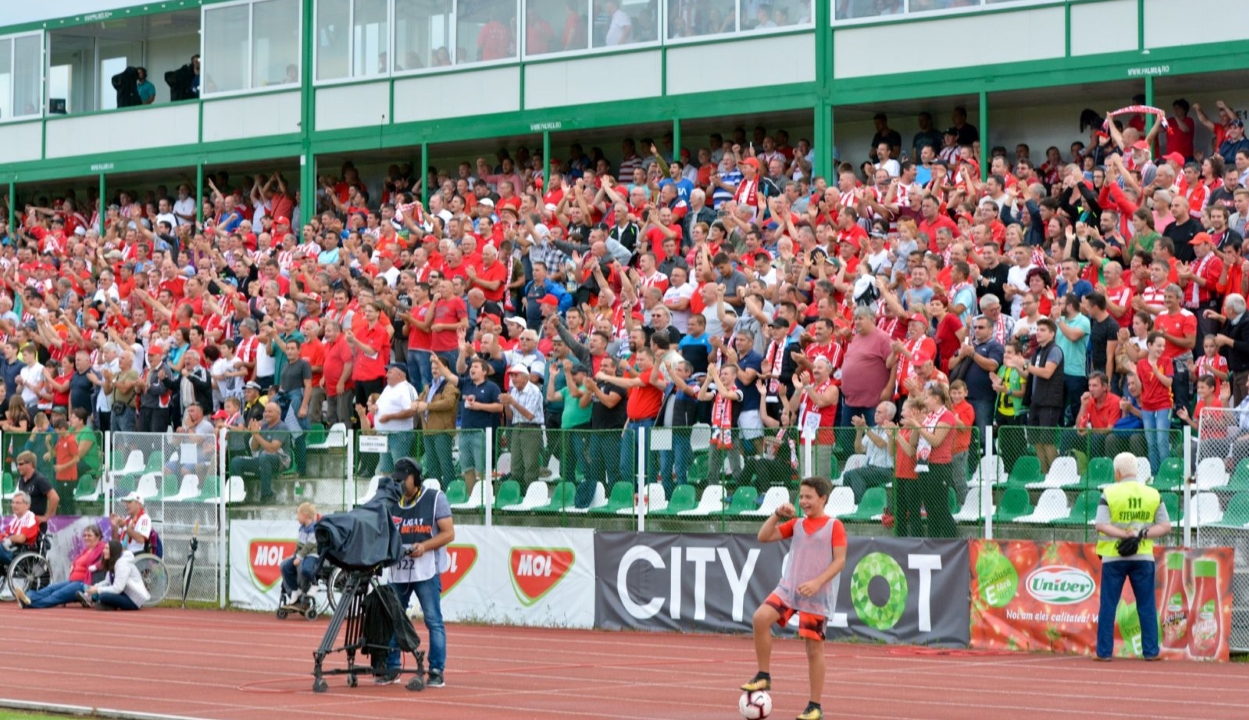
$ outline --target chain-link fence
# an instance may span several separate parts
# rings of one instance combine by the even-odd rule
[[[1207,408],[1197,418],[1198,428],[1191,442],[1195,482],[1190,487],[1185,525],[1191,529],[1192,544],[1196,547],[1234,547],[1235,562],[1231,585],[1233,596],[1231,647],[1239,651],[1249,650],[1249,412],[1243,409]]]
[[[187,601],[218,602],[223,596],[223,580],[226,561],[224,523],[228,489],[221,476],[217,437],[212,434],[138,433],[115,432],[109,434],[107,482],[102,484],[102,515],[125,515],[126,509],[120,499],[135,493],[140,497],[163,546],[165,567],[171,579],[170,598],[181,598],[183,575],[194,538],[198,546],[186,593]]]

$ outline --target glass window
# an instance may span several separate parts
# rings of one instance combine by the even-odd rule
[[[300,5],[298,0],[267,0],[253,4],[252,31],[252,57],[251,88],[257,88],[276,85],[298,84],[300,80],[301,51],[300,44]]]
[[[389,72],[388,55],[389,48],[388,17],[388,0],[355,0],[353,35],[354,46],[353,55],[353,77],[370,76]]]
[[[658,40],[657,21],[657,4],[643,0],[594,0],[593,43],[594,48],[611,47]]]
[[[100,101],[98,109],[107,110],[125,106],[127,102],[121,92],[113,86],[113,78],[125,71],[127,67],[135,67],[143,65],[143,43],[136,41],[99,39],[97,44],[99,63],[99,93]],[[134,105],[138,96],[133,96],[128,104]]]
[[[348,77],[350,56],[349,51],[350,0],[317,0],[316,9],[316,80],[330,80]]]
[[[669,39],[677,39],[737,32],[736,5],[736,0],[672,0],[668,5],[669,15],[667,29]]]
[[[755,30],[762,31],[792,26],[813,24],[811,0],[742,0],[741,31]]]
[[[454,14],[453,0],[395,0],[395,11],[394,66],[396,72],[451,65],[451,25]]]
[[[8,119],[21,114],[14,112],[11,101],[13,88],[12,57],[12,39],[1,39],[0,44],[0,118]]]
[[[42,35],[28,35],[14,39],[14,64],[13,68],[14,98],[13,106],[15,116],[35,116],[41,113],[42,99],[41,95],[42,81]]]
[[[459,0],[456,21],[456,51],[452,57],[456,64],[503,60],[517,58],[516,0]]]
[[[588,39],[590,16],[589,0],[526,0],[525,41],[526,55],[533,56],[556,52],[583,50],[588,48]]]
[[[206,10],[204,14],[204,51],[202,60],[203,90],[205,94],[236,91],[246,89],[248,80],[250,12],[250,6],[244,4]]]
[[[834,20],[841,20],[867,18],[895,15],[902,15],[906,10],[904,0],[837,0],[834,9]],[[911,0],[913,6],[916,2],[928,2],[928,0]],[[947,2],[950,0],[937,0],[943,2]]]

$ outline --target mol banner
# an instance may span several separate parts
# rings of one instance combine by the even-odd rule
[[[971,544],[971,644],[976,648],[1030,651],[1041,650],[1089,655],[1095,654],[1101,586],[1101,560],[1091,543],[972,540]],[[1231,621],[1233,552],[1230,548],[1180,549],[1155,546],[1155,584],[1161,656],[1170,660],[1228,660]],[[1115,613],[1115,657],[1142,657],[1141,626],[1130,581],[1126,583]]]
[[[230,564],[229,601],[231,605],[248,609],[269,611],[278,608],[281,580],[280,563],[294,553],[299,524],[293,520],[236,520],[231,522],[229,540]]]
[[[442,610],[445,621],[574,628],[592,628],[594,619],[593,605],[595,566],[593,530],[551,529],[457,525],[455,541],[448,546],[442,579]]]
[[[788,560],[788,543],[763,544],[746,535],[688,535],[655,533],[605,532],[595,535],[595,627],[607,629],[638,629],[750,633],[752,614],[778,584]],[[846,566],[840,577],[835,610],[827,625],[828,639],[858,638],[876,641],[964,647],[968,642],[968,555],[966,542],[891,538],[850,538]]]

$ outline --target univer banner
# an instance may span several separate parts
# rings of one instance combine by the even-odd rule
[[[550,529],[457,525],[455,541],[448,546],[445,568],[441,574],[443,619],[448,621],[572,628],[592,628],[594,619],[593,606],[595,567],[593,531],[580,529]]]
[[[229,600],[231,605],[248,609],[269,611],[278,608],[281,588],[281,562],[294,554],[299,525],[293,520],[235,520],[230,523],[229,534],[230,567]]]
[[[764,544],[747,535],[690,535],[657,533],[601,532],[595,535],[595,626],[604,629],[643,629],[715,632],[750,632],[752,613],[776,587],[788,562],[788,542]],[[828,621],[828,639],[853,638],[885,642],[964,647],[968,644],[968,553],[966,541],[893,538],[849,538],[846,567],[840,575],[835,610]],[[796,630],[797,617],[789,629]]]
[[[1093,543],[972,540],[971,544],[971,644],[975,648],[1029,651],[1043,650],[1088,655],[1095,654],[1100,601],[1102,563]],[[1231,548],[1167,549],[1155,544],[1155,590],[1158,612],[1160,653],[1164,658],[1180,660],[1228,660],[1231,621],[1233,552]],[[1126,582],[1114,615],[1115,657],[1141,657],[1141,622],[1131,584]]]

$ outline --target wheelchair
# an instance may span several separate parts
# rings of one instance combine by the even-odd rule
[[[283,620],[293,613],[301,615],[308,621],[314,620],[322,613],[327,611],[331,613],[337,608],[344,592],[345,578],[341,568],[322,561],[318,567],[313,586],[301,597],[296,605],[290,605],[284,583],[280,583],[280,593],[278,607],[275,613],[277,619]]]
[[[11,602],[17,600],[13,588],[19,588],[28,593],[42,589],[51,583],[51,567],[47,559],[51,546],[51,539],[47,533],[40,533],[34,545],[23,550],[15,555],[12,561],[0,576],[0,601]]]

